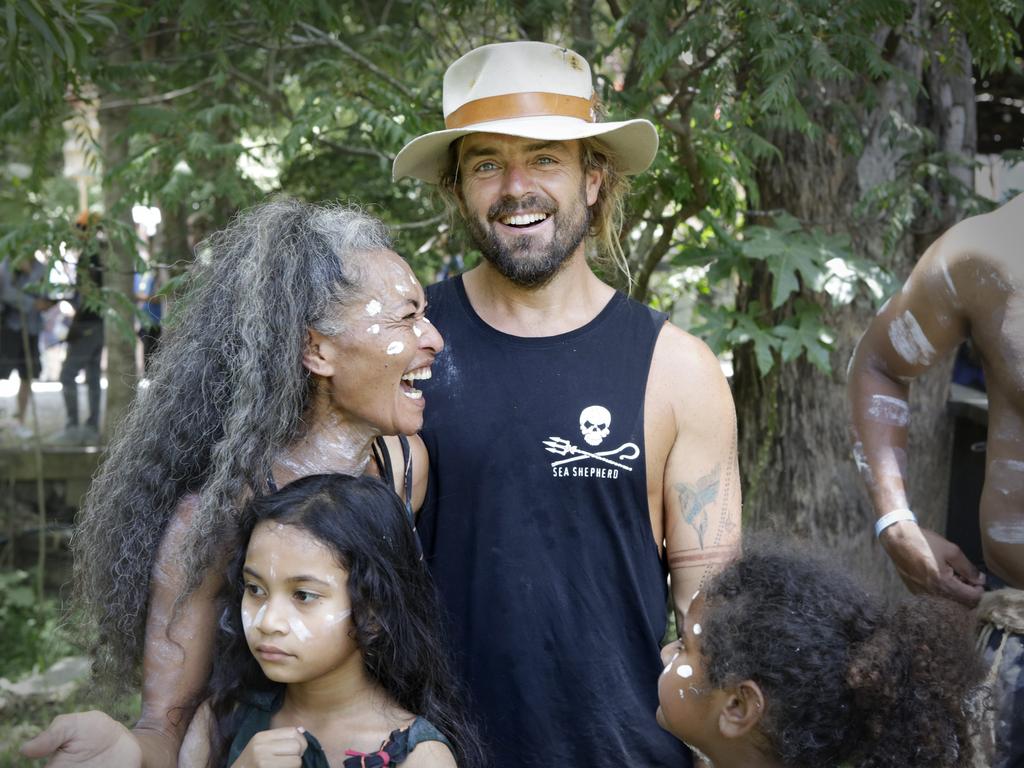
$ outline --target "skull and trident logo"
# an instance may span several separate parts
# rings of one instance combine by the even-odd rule
[[[590,451],[582,449],[567,439],[551,435],[547,440],[542,441],[547,451],[554,454],[569,457],[552,462],[552,467],[575,462],[589,458],[630,471],[632,467],[620,462],[635,460],[639,455],[639,448],[635,443],[627,442],[611,450],[599,451]],[[600,446],[610,433],[612,415],[608,409],[599,405],[589,405],[581,411],[579,419],[580,434],[587,445],[595,448]]]

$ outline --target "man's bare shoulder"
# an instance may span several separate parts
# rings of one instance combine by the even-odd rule
[[[716,403],[731,405],[731,393],[717,357],[703,340],[666,321],[660,332],[653,353],[648,392],[653,401],[649,405],[669,405],[679,415],[704,408],[714,407]]]
[[[662,327],[655,346],[652,364],[652,371],[665,375],[676,375],[685,374],[687,378],[699,381],[710,379],[717,381],[723,378],[720,363],[712,351],[704,341],[667,321]]]
[[[1006,270],[1014,277],[1024,277],[1024,209],[1024,193],[992,211],[967,218],[952,227],[936,241],[932,249],[934,258],[940,260],[952,269],[971,265]]]

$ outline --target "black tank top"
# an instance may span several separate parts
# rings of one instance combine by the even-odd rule
[[[447,613],[458,663],[471,690],[494,766],[689,766],[688,750],[655,722],[660,641],[667,625],[667,573],[657,551],[649,521],[644,448],[643,409],[650,359],[665,317],[617,293],[594,320],[573,332],[546,338],[517,338],[492,329],[472,311],[460,277],[428,288],[428,315],[446,340],[425,388],[426,406],[423,436],[430,455],[430,484],[418,526],[427,559]]]

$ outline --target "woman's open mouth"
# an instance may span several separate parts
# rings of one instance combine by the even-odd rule
[[[421,380],[429,380],[432,375],[429,365],[409,371],[401,377],[400,385],[403,395],[411,399],[417,400],[423,397],[423,393],[413,386],[414,382]]]

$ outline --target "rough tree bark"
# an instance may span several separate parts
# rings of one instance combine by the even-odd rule
[[[137,378],[133,310],[130,301],[111,302],[105,329],[105,340],[107,355],[107,373],[106,416],[104,422],[104,434],[110,436],[121,421],[134,395]],[[110,232],[133,233],[132,202],[116,172],[128,157],[128,142],[124,135],[130,107],[105,107],[101,104],[99,109],[100,139],[104,167],[103,200],[107,220],[112,224]],[[110,236],[110,247],[105,251],[104,288],[127,299],[134,296],[135,249],[133,236]],[[123,63],[130,48],[118,37],[112,41],[109,59],[114,65]]]
[[[826,321],[836,333],[829,376],[804,361],[777,366],[767,378],[758,373],[751,348],[742,348],[736,353],[734,387],[738,411],[745,522],[751,528],[773,527],[785,533],[795,533],[836,548],[884,590],[899,592],[898,577],[871,534],[873,511],[850,455],[849,417],[846,399],[846,369],[854,347],[875,310],[865,295],[842,307],[818,299]],[[772,137],[783,159],[758,169],[763,210],[783,209],[830,232],[850,232],[856,254],[885,265],[897,276],[905,279],[926,243],[923,238],[905,237],[894,253],[884,254],[880,227],[866,227],[855,219],[854,208],[867,190],[892,178],[904,150],[889,143],[884,126],[893,110],[910,123],[919,123],[918,104],[902,82],[894,80],[877,84],[876,105],[859,116],[866,143],[859,159],[844,152],[829,103],[855,103],[847,86],[831,86],[815,93],[816,103],[810,112],[825,128],[816,140],[795,133],[780,133]],[[948,360],[913,385],[911,399],[910,500],[924,524],[942,531],[945,524],[952,427],[944,409],[952,360]],[[973,124],[973,96],[969,66],[958,73],[932,74],[925,113],[932,127]],[[928,55],[907,37],[897,38],[892,30],[881,31],[877,42],[892,51],[895,62],[919,82],[923,77]],[[737,298],[742,307],[757,299],[769,307],[770,279],[762,271],[750,285],[740,285]],[[945,131],[961,150],[971,153],[971,131]],[[955,208],[944,206],[945,215],[934,225],[932,236],[953,223]]]

